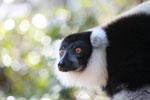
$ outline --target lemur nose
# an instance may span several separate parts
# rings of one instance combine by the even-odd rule
[[[65,67],[65,62],[61,61],[58,63],[58,67],[59,71],[65,71],[66,70]]]
[[[59,69],[60,67],[64,67],[65,65],[66,64],[62,61],[61,60],[58,64]]]

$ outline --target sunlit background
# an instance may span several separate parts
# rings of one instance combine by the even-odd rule
[[[64,37],[69,34],[76,32],[80,32],[104,23],[115,16],[131,8],[141,2],[143,0],[0,0],[0,100],[108,100],[108,98],[105,98],[105,94],[98,89],[93,92],[83,89],[68,88],[64,88],[56,79],[53,73],[53,69],[54,63],[56,56],[55,41]]]

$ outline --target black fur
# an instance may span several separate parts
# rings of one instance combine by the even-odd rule
[[[64,50],[66,53],[59,62],[59,67],[62,67],[60,68],[64,71],[72,71],[80,69],[80,71],[84,70],[87,64],[87,63],[92,51],[92,47],[90,41],[90,36],[91,32],[81,32],[83,33],[78,33],[70,35],[64,39],[61,45],[60,50]],[[76,54],[75,51],[76,48],[81,48],[82,50],[81,54]],[[60,63],[62,64],[63,62],[63,66],[61,66],[60,65]]]
[[[139,14],[121,18],[105,27],[104,28],[106,31],[109,43],[109,45],[107,48],[107,56],[108,72],[109,76],[106,88],[105,89],[110,96],[112,96],[123,89],[125,89],[133,91],[144,86],[150,85],[150,15],[145,14],[143,13],[144,14]]]

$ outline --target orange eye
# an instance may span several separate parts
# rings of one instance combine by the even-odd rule
[[[80,54],[82,50],[80,49],[82,48],[76,48],[75,51],[77,54]]]
[[[60,54],[61,56],[64,55],[64,50],[60,50]]]

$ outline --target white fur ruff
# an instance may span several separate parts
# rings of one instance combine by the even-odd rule
[[[59,79],[62,84],[67,87],[71,87],[75,86],[76,87],[80,87],[93,88],[101,86],[105,86],[107,81],[108,76],[106,68],[106,60],[105,49],[93,49],[93,51],[90,59],[88,64],[86,68],[83,72],[76,72],[78,71],[70,72],[61,72],[59,71],[57,66],[55,66],[55,71],[57,78],[58,79]],[[57,65],[57,62],[56,63]]]

